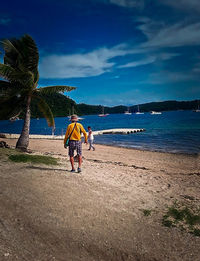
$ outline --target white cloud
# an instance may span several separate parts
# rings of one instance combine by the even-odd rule
[[[156,57],[148,57],[148,58],[133,62],[128,63],[123,65],[118,66],[118,68],[125,68],[136,67],[149,64],[154,63],[156,61]]]
[[[77,78],[97,76],[107,72],[111,72],[115,66],[118,68],[124,68],[135,67],[153,63],[157,61],[168,60],[175,56],[180,55],[175,53],[160,53],[154,54],[140,60],[130,62],[126,64],[119,65],[111,59],[118,57],[133,54],[139,54],[149,52],[149,48],[142,48],[139,46],[135,48],[129,46],[125,44],[121,44],[110,48],[102,48],[86,53],[70,54],[56,55],[56,54],[43,57],[40,64],[40,74],[42,78],[58,79],[65,78]]]
[[[200,22],[191,24],[178,23],[170,26],[167,26],[163,24],[158,24],[151,21],[151,22],[143,24],[138,27],[146,36],[148,40],[139,47],[146,48],[161,48],[170,47],[191,46],[200,45]]]
[[[152,56],[147,57],[147,58],[136,61],[130,62],[126,64],[118,66],[118,68],[124,68],[137,67],[139,66],[151,64],[157,61],[168,60],[179,55],[178,53],[162,53]]]
[[[82,54],[58,55],[50,55],[45,57],[41,60],[40,69],[40,73],[42,78],[73,78],[86,77],[97,76],[107,72],[111,71],[115,63],[110,61],[112,59],[119,56],[123,56],[133,52],[132,50],[127,48],[126,44],[121,44],[109,49],[107,48],[103,48],[95,50],[94,51]]]
[[[144,6],[144,1],[142,0],[109,0],[110,3],[118,5],[123,7],[134,8],[143,8]]]
[[[195,12],[196,12],[200,13],[200,1],[198,0],[181,0],[177,1],[171,0],[163,0],[162,3],[163,4],[174,7],[175,8],[182,10],[186,12],[190,11]]]

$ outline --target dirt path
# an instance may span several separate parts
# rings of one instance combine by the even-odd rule
[[[5,156],[0,157],[0,260],[56,261],[80,260],[87,261],[94,260],[123,261],[128,260],[135,261],[149,261],[176,260],[195,261],[199,260],[200,238],[175,228],[168,228],[163,226],[161,221],[167,206],[171,205],[176,200],[200,206],[200,178],[199,157],[195,156],[178,155],[131,150],[97,145],[96,152],[88,152],[84,146],[84,162],[82,175],[69,173],[70,166],[65,156],[66,152],[63,148],[61,141],[31,140],[29,148],[39,153],[52,154],[60,159],[60,165],[52,167],[50,166],[15,163],[9,162]],[[143,212],[144,208],[152,211],[150,216],[144,216]],[[7,143],[14,144],[14,139]]]

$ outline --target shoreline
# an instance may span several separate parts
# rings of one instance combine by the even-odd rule
[[[98,145],[110,147],[126,149],[130,150],[139,151],[149,152],[166,154],[179,155],[183,155],[197,157],[200,155],[200,151],[191,153],[189,152],[181,152],[175,151],[177,152],[169,151],[163,151],[155,149],[139,148],[137,148],[126,146],[113,144],[109,144],[99,143],[95,141],[95,144]],[[48,135],[44,135],[30,134],[29,137],[30,140],[46,140],[48,141],[53,140],[55,141],[64,140],[64,136]],[[0,139],[13,140],[17,140],[20,134],[16,134],[0,133]],[[105,134],[100,134],[103,135],[107,135]]]
[[[156,149],[154,150],[139,148],[130,147],[126,146],[122,146],[118,145],[120,146],[109,144],[98,143],[96,142],[94,143],[100,145],[105,146],[119,148],[121,148],[133,150],[138,151],[158,153],[168,154],[177,155],[195,156],[199,156],[200,155],[200,151],[199,153],[194,153],[178,152],[174,152],[164,151],[156,150]]]

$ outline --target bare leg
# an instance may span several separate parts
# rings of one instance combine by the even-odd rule
[[[77,167],[81,168],[82,160],[82,156],[80,155],[78,155],[78,162],[79,166]]]
[[[74,157],[70,157],[70,161],[72,168],[72,170],[75,170],[74,165]]]

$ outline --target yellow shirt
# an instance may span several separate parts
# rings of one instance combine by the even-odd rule
[[[65,136],[64,140],[64,144],[66,143],[67,139],[70,135],[72,131],[73,130],[72,136],[71,134],[70,140],[81,140],[81,133],[83,133],[85,138],[85,142],[87,142],[87,134],[83,126],[81,126],[83,125],[79,123],[72,123],[68,125]],[[74,130],[73,131],[74,126],[75,124],[76,124],[76,126]]]

